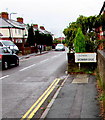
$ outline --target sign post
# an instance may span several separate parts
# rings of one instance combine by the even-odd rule
[[[80,69],[80,62],[79,64],[79,71]]]

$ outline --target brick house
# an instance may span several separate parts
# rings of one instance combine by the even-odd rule
[[[102,41],[100,40],[104,41],[99,45],[99,49],[97,51],[97,60],[98,58],[97,62],[97,66],[100,78],[99,78],[101,82],[101,86],[103,89],[104,94],[105,92],[105,24],[102,25],[104,26],[100,26],[98,30],[99,31],[98,36],[99,40]],[[104,17],[104,21],[105,19],[105,1],[104,3],[99,14],[99,15],[103,15]],[[104,108],[104,113],[105,111],[105,100],[101,101],[103,102]]]
[[[38,30],[40,33],[54,35],[52,33],[46,30],[44,26],[42,26],[38,27],[38,24],[33,24],[33,28],[35,32],[36,31]]]
[[[27,25],[26,26],[23,22],[23,18],[19,18],[18,16],[17,21],[10,19],[9,18],[9,14],[6,12],[2,12],[0,15],[0,39],[3,40],[10,40],[14,42],[18,47],[20,46],[24,46],[24,44],[27,39],[28,34]]]
[[[98,30],[99,31],[98,36],[99,40],[105,40],[105,23],[104,25],[99,27]],[[104,17],[104,21],[105,19],[105,1],[100,11],[99,15],[103,15]],[[99,50],[101,50],[105,49],[105,42],[102,42],[99,46]]]

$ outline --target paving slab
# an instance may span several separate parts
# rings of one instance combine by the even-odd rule
[[[69,75],[69,76],[64,85],[60,91],[54,102],[47,115],[45,120],[46,120],[50,118],[90,118],[94,120],[95,119],[100,119],[99,114],[99,109],[98,102],[96,98],[97,94],[97,91],[95,86],[96,84],[96,80],[95,76],[91,75],[83,74],[81,75],[73,75],[75,76]],[[80,80],[81,78],[81,82]]]
[[[76,78],[71,82],[74,83],[88,83],[88,79],[87,74],[79,74],[81,75],[77,75]]]

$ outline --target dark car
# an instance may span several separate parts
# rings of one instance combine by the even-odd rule
[[[5,47],[0,47],[0,65],[1,69],[7,69],[12,65],[19,66],[19,59],[17,55],[15,54],[13,54],[13,53],[9,48]]]

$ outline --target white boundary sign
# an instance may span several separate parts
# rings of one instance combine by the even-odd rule
[[[81,63],[84,62],[97,62],[96,59],[96,53],[75,53],[75,62]]]

